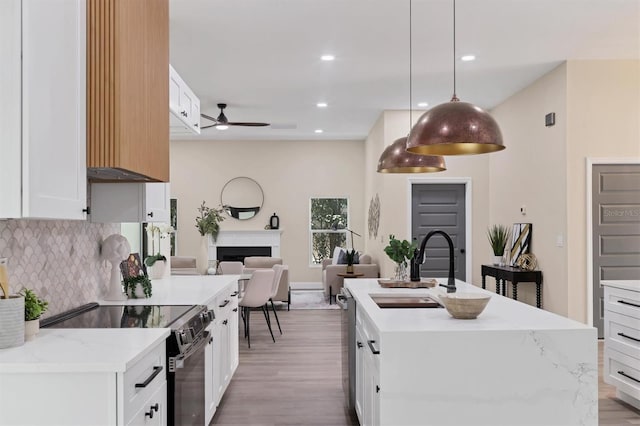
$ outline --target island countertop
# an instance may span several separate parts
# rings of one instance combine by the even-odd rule
[[[627,290],[636,291],[640,291],[640,280],[602,280],[600,285],[604,286],[613,287]]]
[[[452,318],[445,309],[422,308],[416,309],[382,309],[371,299],[370,295],[433,295],[440,291],[446,291],[442,287],[426,288],[413,289],[395,288],[382,288],[375,279],[345,279],[345,286],[356,300],[359,307],[363,308],[380,332],[400,331],[407,332],[446,330],[451,332],[456,331],[556,330],[568,330],[593,329],[581,323],[499,295],[456,279],[457,291],[488,294],[492,297],[483,312],[474,320],[460,320]],[[440,283],[446,283],[446,279],[435,279]]]

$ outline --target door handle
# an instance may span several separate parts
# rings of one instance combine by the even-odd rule
[[[463,248],[461,248],[460,251],[461,254],[465,254],[466,250]]]

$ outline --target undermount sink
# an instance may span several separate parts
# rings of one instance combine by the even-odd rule
[[[371,295],[371,298],[380,308],[385,309],[389,308],[393,309],[410,308],[443,308],[442,305],[430,296],[426,295],[422,296],[407,295],[403,296],[395,295]]]

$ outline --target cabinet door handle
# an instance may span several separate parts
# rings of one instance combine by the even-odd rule
[[[151,212],[146,215],[152,218],[153,218],[154,215],[154,214],[155,213]]]
[[[379,393],[380,392],[380,388],[379,385],[376,385],[376,393]]]
[[[208,344],[209,343],[210,345],[213,341],[213,337],[210,337],[209,340]]]
[[[219,307],[222,308],[229,304],[230,302],[230,300],[226,300],[221,304],[220,303]]]
[[[90,214],[91,210],[90,207],[85,207],[87,208],[82,209],[82,212],[88,214]]]
[[[616,333],[620,336],[637,342],[640,342],[640,339],[629,336],[623,333],[619,332],[620,333]]]
[[[156,412],[158,412],[159,408],[159,404],[157,403],[154,405],[150,406],[150,411],[145,413],[145,417],[147,416],[152,419],[154,414],[154,410]]]
[[[228,324],[228,320],[225,319],[223,322],[223,325],[227,325]]]
[[[619,303],[635,307],[640,308],[640,305],[629,302],[622,300],[618,300],[618,304]]]
[[[162,366],[154,366],[153,369],[154,370],[152,374],[142,383],[136,383],[135,386],[137,388],[144,388],[151,383],[152,380],[158,375],[159,375],[163,368]]]
[[[380,350],[375,348],[373,344],[377,342],[374,340],[369,340],[368,343],[369,347],[373,354],[380,354]]]
[[[235,308],[231,311],[236,312],[238,311],[238,308]]]
[[[233,297],[237,296],[239,293],[240,292],[236,291],[230,294],[232,295],[229,296]]]
[[[627,374],[622,371],[618,371],[618,375],[619,374],[632,380],[638,383],[640,383],[640,380],[637,379]]]
[[[356,343],[358,348],[362,348],[363,346],[362,342],[358,341]]]
[[[199,126],[199,124],[198,123],[194,123],[194,127],[198,128]]]

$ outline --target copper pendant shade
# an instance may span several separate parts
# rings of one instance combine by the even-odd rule
[[[431,109],[422,115],[411,130],[407,143],[407,150],[415,154],[432,155],[463,155],[489,153],[504,150],[502,135],[498,125],[491,115],[479,107],[467,102],[461,102],[454,98],[450,102],[441,104]]]
[[[403,137],[396,140],[384,150],[379,159],[377,171],[381,173],[423,173],[438,172],[446,170],[444,158],[440,156],[433,156],[412,154],[406,150],[407,138]]]

